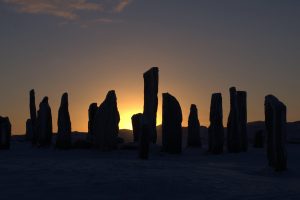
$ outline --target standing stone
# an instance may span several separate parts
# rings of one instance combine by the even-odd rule
[[[174,97],[168,93],[163,93],[163,97],[162,124],[162,139],[163,151],[167,152],[168,153],[177,154],[181,153],[182,149],[182,112],[179,102],[177,101],[175,97]]]
[[[65,93],[62,95],[60,107],[58,113],[58,121],[57,123],[58,127],[58,131],[56,141],[56,147],[58,148],[65,149],[69,149],[71,146],[71,123],[69,111],[68,106],[69,106],[68,101],[68,95],[69,94]]]
[[[141,135],[142,129],[142,120],[143,114],[141,113],[137,113],[139,114],[136,114],[131,117],[133,132],[133,138],[134,142],[138,142]]]
[[[107,151],[112,150],[117,148],[119,125],[120,118],[117,106],[117,98],[114,90],[110,91],[109,91],[104,102],[100,105],[98,109],[95,117],[93,134],[95,137],[94,143],[95,147],[103,151]]]
[[[32,144],[36,144],[37,140],[37,114],[35,100],[35,91],[32,89],[30,92],[30,101],[29,105],[30,109],[30,118],[31,126],[30,130],[26,135],[26,139],[31,140],[32,142]]]
[[[223,116],[222,101],[222,97],[221,93],[216,93],[212,94],[210,110],[210,125],[208,129],[208,151],[213,154],[219,154],[223,153],[224,137]]]
[[[95,118],[98,108],[97,103],[91,103],[88,110],[88,116],[89,120],[88,123],[88,131],[87,140],[91,142],[93,141],[94,137],[93,132],[94,134],[94,124]]]
[[[154,143],[156,143],[157,139],[156,122],[156,118],[158,102],[158,96],[157,98],[158,90],[158,75],[159,69],[156,67],[151,68],[151,69],[144,73],[143,78],[144,76],[144,109],[143,113],[146,118],[147,118],[149,124],[150,132],[150,140]]]
[[[255,133],[254,140],[254,145],[252,145],[256,148],[264,148],[265,139],[264,135],[264,131],[263,130],[259,130]]]
[[[188,136],[187,141],[188,141],[187,145],[191,147],[201,147],[200,130],[200,124],[198,118],[198,112],[197,108],[195,104],[192,104],[190,108],[190,112],[188,122]]]
[[[240,139],[241,139],[240,143],[241,151],[242,151],[246,152],[248,149],[248,143],[247,124],[247,93],[244,91],[237,91],[237,102],[238,106],[239,126]]]
[[[27,119],[26,122],[26,132],[25,136],[26,134],[26,139],[28,140],[32,140],[32,136],[33,130],[31,119]]]
[[[230,111],[228,119],[227,128],[227,144],[228,152],[233,153],[237,153],[241,151],[241,142],[239,120],[239,113],[238,108],[237,93],[235,87],[231,87],[230,90]]]
[[[141,126],[140,138],[139,143],[139,158],[145,160],[147,160],[149,156],[149,138],[150,130],[148,125],[146,121],[141,118],[140,120]]]
[[[0,115],[0,149],[9,149],[10,147],[11,131],[11,125],[10,121],[8,117],[1,117]]]
[[[282,171],[287,169],[287,153],[285,145],[286,145],[286,106],[281,102],[273,95],[269,95],[265,97],[265,122],[267,134],[267,155],[270,166],[276,171]]]
[[[51,109],[48,102],[48,97],[44,97],[42,101],[39,106],[38,116],[37,121],[37,144],[42,147],[45,146],[49,146],[51,145],[52,135],[53,134],[52,127],[52,118]]]

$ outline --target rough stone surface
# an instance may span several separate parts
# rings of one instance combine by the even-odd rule
[[[32,89],[30,92],[30,101],[29,105],[30,109],[30,118],[31,126],[30,131],[26,134],[26,138],[29,140],[31,140],[33,144],[36,144],[37,140],[37,114],[35,100],[35,91]]]
[[[200,124],[198,118],[198,112],[197,108],[195,104],[192,104],[190,108],[190,112],[188,120],[188,132],[187,145],[191,147],[201,147],[200,129]]]
[[[97,103],[91,103],[88,110],[88,116],[89,120],[88,123],[88,129],[87,140],[91,142],[94,140],[94,134],[93,136],[94,128],[94,124],[95,118],[98,108]]]
[[[230,111],[228,119],[227,128],[227,146],[228,152],[233,153],[237,153],[241,151],[241,139],[239,121],[239,116],[238,105],[236,88],[235,87],[231,87],[230,90]]]
[[[10,121],[8,117],[1,117],[0,115],[0,149],[9,149],[10,147],[11,131],[11,125]]]
[[[144,79],[144,109],[143,113],[144,115],[147,119],[149,125],[150,131],[150,140],[154,143],[156,143],[157,139],[156,122],[156,118],[158,102],[158,96],[157,98],[158,90],[158,83],[159,79],[158,77],[159,69],[156,67],[151,68],[151,69],[144,73],[143,77]]]
[[[37,122],[37,144],[42,147],[45,146],[50,146],[51,144],[52,136],[53,132],[52,125],[52,116],[51,109],[48,102],[48,97],[44,97],[42,101],[39,106]]]
[[[59,148],[63,149],[67,149],[71,148],[71,123],[69,111],[68,106],[69,106],[68,101],[68,95],[69,94],[65,93],[62,95],[60,107],[58,113],[58,121],[57,123],[58,127],[58,131],[56,141],[56,147]]]
[[[287,169],[287,162],[286,139],[286,106],[281,102],[273,95],[269,95],[265,97],[265,122],[267,134],[267,155],[270,166],[276,171],[282,171]]]
[[[117,106],[117,98],[114,90],[110,91],[109,91],[104,101],[99,107],[96,114],[94,122],[93,134],[95,137],[94,144],[95,148],[96,148],[103,151],[107,151],[112,150],[117,148],[118,139],[119,125],[120,118]]]
[[[138,113],[138,114],[133,115],[131,119],[132,123],[133,133],[133,138],[134,142],[138,142],[142,131],[142,119],[143,115],[142,113]]]
[[[210,110],[210,125],[208,129],[208,151],[213,154],[219,154],[223,153],[224,139],[223,115],[222,101],[222,97],[221,93],[214,93],[216,94],[212,94]]]
[[[163,97],[162,124],[162,139],[163,151],[167,152],[168,153],[177,154],[181,153],[182,149],[182,112],[179,102],[177,101],[175,97],[174,97],[168,93],[163,93]]]
[[[254,138],[254,142],[253,147],[258,148],[264,148],[265,140],[264,131],[262,130],[258,130],[255,134]]]
[[[248,149],[248,143],[247,124],[247,93],[244,91],[237,91],[237,99],[239,118],[239,130],[241,143],[240,144],[241,151],[242,151],[246,152]]]

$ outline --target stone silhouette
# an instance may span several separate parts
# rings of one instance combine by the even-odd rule
[[[287,169],[287,153],[285,145],[286,145],[286,106],[281,102],[273,95],[269,95],[265,97],[265,122],[267,134],[267,155],[270,166],[276,171],[282,171]]]
[[[35,91],[32,89],[30,92],[30,101],[29,105],[30,109],[30,121],[31,125],[28,124],[28,131],[30,132],[27,132],[26,137],[27,139],[32,141],[33,144],[36,144],[37,140],[37,114],[35,100]],[[32,127],[29,127],[30,126]]]
[[[56,147],[62,149],[67,149],[71,148],[71,123],[69,111],[68,106],[69,106],[68,101],[68,95],[69,94],[65,93],[62,95],[60,107],[58,113],[58,121],[57,123],[58,127],[58,131],[56,141]]]
[[[195,104],[192,104],[190,108],[190,112],[188,120],[188,130],[187,145],[191,147],[201,147],[200,129],[200,124],[198,118],[198,112],[197,108]]]
[[[8,117],[1,117],[0,115],[0,149],[9,149],[10,147],[11,131],[11,125],[10,121]]]
[[[37,144],[42,147],[45,146],[50,146],[51,144],[53,131],[52,126],[52,116],[51,109],[48,102],[48,97],[44,97],[42,101],[39,106],[37,122]]]
[[[258,130],[255,134],[254,139],[254,143],[253,147],[258,148],[264,148],[265,141],[264,132],[263,130]]]
[[[151,69],[144,73],[143,77],[144,79],[144,109],[143,113],[144,115],[147,119],[149,125],[150,131],[150,140],[154,143],[156,143],[157,139],[156,122],[156,118],[158,102],[158,96],[157,98],[158,90],[158,75],[159,69],[156,67],[151,68]]]
[[[27,119],[26,122],[26,134],[25,135],[27,140],[32,140],[33,128],[32,124],[31,119]]]
[[[94,129],[94,124],[95,118],[98,108],[97,103],[91,103],[88,110],[88,119],[89,117],[88,125],[88,129],[87,140],[91,142],[93,141],[94,135],[93,137]]]
[[[137,113],[139,114],[136,114],[131,117],[133,132],[133,138],[134,142],[138,142],[141,135],[142,129],[142,120],[143,114],[141,113]]]
[[[150,129],[147,122],[142,118],[140,120],[141,125],[141,129],[139,143],[139,158],[145,160],[147,160],[149,156],[149,143]]]
[[[230,111],[228,119],[227,128],[227,144],[228,152],[235,153],[237,153],[241,151],[241,139],[239,123],[239,115],[238,104],[236,88],[235,87],[231,87],[230,90]]]
[[[222,101],[222,97],[221,93],[214,93],[212,95],[210,109],[210,125],[208,129],[208,152],[212,153],[213,154],[219,154],[223,153],[224,139],[223,115]]]
[[[94,121],[93,134],[95,136],[94,143],[95,148],[96,148],[103,151],[107,151],[112,150],[117,148],[118,139],[119,125],[120,118],[117,106],[117,98],[114,90],[108,92],[106,98],[103,102],[99,107],[96,114]]]
[[[180,105],[176,98],[171,95],[168,93],[163,93],[162,96],[163,96],[162,125],[162,142],[163,148],[162,150],[168,153],[177,154],[181,153],[182,149],[182,112]]]
[[[244,91],[237,91],[237,97],[238,111],[239,121],[238,119],[239,125],[239,130],[241,143],[240,144],[241,151],[242,151],[246,152],[248,149],[248,145],[247,126],[247,93]]]

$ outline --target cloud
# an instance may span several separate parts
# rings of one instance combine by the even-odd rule
[[[117,12],[121,12],[133,1],[131,0],[121,0],[115,7],[114,11]]]
[[[112,0],[108,1],[100,0],[98,2],[89,0],[2,0],[2,2],[6,3],[14,7],[18,13],[37,14],[45,14],[62,18],[66,20],[73,20],[80,19],[82,11],[89,12],[105,12],[110,9],[116,12],[122,12],[124,9],[132,0]]]

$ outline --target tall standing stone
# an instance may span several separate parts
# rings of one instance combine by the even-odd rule
[[[177,154],[181,153],[182,149],[182,111],[179,103],[176,98],[171,95],[168,93],[163,93],[163,97],[162,124],[162,139],[163,151],[167,152],[168,153]]]
[[[142,120],[143,114],[141,113],[137,113],[139,114],[136,114],[131,117],[133,132],[133,138],[134,142],[138,142],[140,138],[142,131]]]
[[[36,144],[37,140],[37,115],[35,99],[35,91],[32,89],[30,92],[30,101],[29,105],[30,109],[30,121],[31,125],[30,131],[26,134],[26,138],[29,140],[31,140],[33,144]]]
[[[269,95],[265,97],[265,122],[267,134],[267,155],[270,166],[276,171],[281,171],[286,170],[287,166],[287,162],[286,139],[286,106],[281,102],[273,95]]]
[[[240,141],[241,139],[240,144],[241,151],[242,151],[246,152],[248,149],[248,143],[247,124],[247,93],[244,91],[237,91],[237,101],[238,107],[239,125]]]
[[[188,120],[188,134],[187,145],[191,147],[201,147],[200,129],[200,124],[198,118],[198,112],[197,108],[195,104],[192,104],[190,108],[190,112]]]
[[[208,151],[214,154],[219,154],[223,153],[224,139],[223,115],[222,101],[222,97],[221,93],[216,93],[212,94],[210,110],[210,125],[208,129]]]
[[[56,141],[56,147],[58,148],[65,149],[69,149],[71,146],[71,123],[69,111],[68,106],[69,106],[68,101],[68,95],[69,94],[65,93],[62,95],[60,107],[58,113],[58,121],[57,123],[58,127],[58,131]]]
[[[91,103],[88,110],[88,119],[89,117],[88,126],[88,131],[87,140],[91,142],[93,141],[94,135],[93,136],[94,130],[94,124],[95,118],[98,108],[97,103]]]
[[[230,111],[228,119],[227,128],[227,144],[228,152],[235,153],[237,153],[241,151],[241,138],[240,134],[239,117],[238,105],[236,88],[235,87],[231,87],[230,90]]]
[[[50,146],[51,144],[53,131],[52,126],[52,116],[51,109],[48,102],[48,97],[44,97],[42,101],[39,106],[37,122],[37,144],[40,146]]]
[[[8,117],[1,117],[0,115],[0,149],[9,149],[10,147],[11,131],[11,125],[10,121]]]
[[[143,113],[144,115],[147,119],[149,124],[150,132],[150,140],[154,143],[156,143],[157,139],[156,122],[156,118],[158,102],[158,96],[157,98],[158,90],[158,75],[159,69],[156,67],[151,68],[151,69],[144,73],[143,77],[144,79],[144,109]]]
[[[114,90],[110,91],[109,91],[104,102],[100,105],[98,109],[95,117],[93,134],[95,137],[94,143],[95,147],[103,151],[107,151],[112,150],[117,148],[119,125],[120,118],[117,106],[117,98]]]

